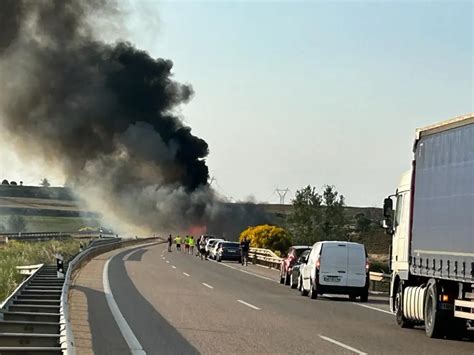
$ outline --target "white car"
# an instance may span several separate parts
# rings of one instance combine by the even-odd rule
[[[224,241],[223,239],[219,238],[211,238],[207,240],[205,247],[206,252],[209,253],[210,251],[210,247],[214,245],[216,241],[217,242],[220,241]]]
[[[215,240],[210,243],[208,248],[209,252],[209,258],[216,260],[217,252],[220,246],[224,241],[222,240]]]
[[[325,241],[314,244],[309,255],[303,262],[298,283],[299,290],[303,296],[308,295],[314,299],[323,294],[347,294],[352,301],[359,297],[362,302],[367,302],[368,298],[369,274],[369,267],[366,251],[364,245],[350,242],[329,241]]]

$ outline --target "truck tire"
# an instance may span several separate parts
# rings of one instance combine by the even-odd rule
[[[430,338],[441,338],[444,334],[444,330],[443,324],[445,324],[442,314],[438,309],[437,305],[438,301],[438,294],[437,290],[436,281],[430,280],[427,290],[424,302],[424,308],[425,330],[426,335]]]
[[[360,296],[360,301],[364,303],[368,302],[368,289],[365,289],[361,295]]]
[[[414,327],[414,323],[406,319],[403,314],[403,290],[402,283],[400,280],[398,283],[397,293],[396,293],[394,302],[395,306],[395,311],[397,324],[402,328],[412,328]]]

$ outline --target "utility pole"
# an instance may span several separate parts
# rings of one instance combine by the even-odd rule
[[[284,205],[285,203],[285,198],[289,190],[288,188],[284,189],[282,189],[276,188],[275,190],[279,196],[280,198],[280,204]]]

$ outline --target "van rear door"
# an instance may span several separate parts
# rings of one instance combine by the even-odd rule
[[[320,274],[319,281],[321,285],[340,286],[347,286],[347,273],[348,251],[347,244],[341,243],[325,243],[322,248],[320,262]]]
[[[352,287],[364,287],[366,283],[366,252],[364,246],[359,244],[347,244],[348,255],[348,259],[347,282],[347,286]]]

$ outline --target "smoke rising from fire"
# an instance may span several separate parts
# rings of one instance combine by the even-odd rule
[[[225,208],[208,185],[208,168],[205,162],[209,149],[206,142],[193,134],[174,112],[178,105],[188,102],[193,94],[192,87],[173,81],[172,71],[173,63],[169,60],[152,58],[147,52],[138,49],[128,42],[106,43],[98,39],[91,24],[91,17],[112,16],[116,11],[113,3],[105,0],[59,0],[55,1],[27,0],[3,0],[0,6],[0,120],[9,134],[15,137],[16,149],[34,153],[55,167],[60,167],[70,185],[95,209],[105,214],[108,222],[116,228],[153,231],[184,230],[193,225],[211,224],[217,220],[228,218],[235,213]],[[241,219],[245,211],[238,211]]]

